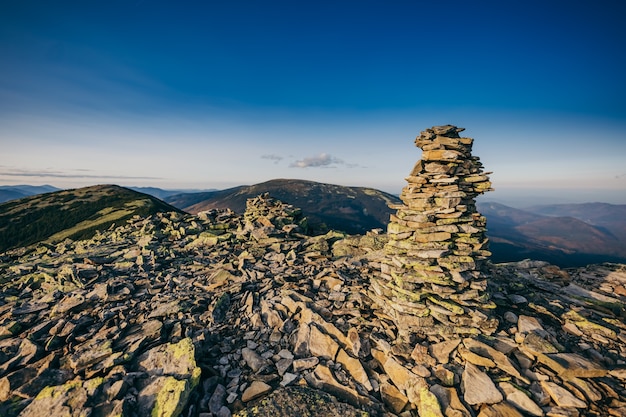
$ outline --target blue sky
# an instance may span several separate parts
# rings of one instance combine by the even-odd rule
[[[626,203],[626,5],[617,1],[444,1],[310,1],[228,1],[179,2],[169,1],[64,1],[46,2],[1,0],[0,13],[0,184],[52,184],[63,188],[102,183],[180,188],[222,188],[280,178],[299,178],[339,184],[369,186],[396,193],[405,185],[404,179],[421,154],[412,142],[423,128],[445,123],[465,127],[496,188],[490,199],[529,201],[601,201]]]

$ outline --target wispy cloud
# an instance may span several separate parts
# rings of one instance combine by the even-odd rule
[[[266,154],[261,156],[262,159],[267,159],[275,162],[274,163],[274,164],[278,164],[282,159],[285,159],[282,156],[274,154]]]
[[[289,165],[292,167],[303,168],[314,167],[332,167],[336,165],[344,164],[344,161],[329,154],[325,153],[320,154],[315,156],[307,157],[301,160],[296,161]]]
[[[27,36],[27,40],[30,48],[20,48],[18,43],[3,51],[7,56],[6,74],[0,80],[0,108],[3,112],[18,113],[26,113],[46,111],[55,114],[67,112],[74,114],[96,114],[105,112],[118,114],[122,112],[145,113],[160,109],[168,97],[173,98],[171,89],[155,77],[136,67],[130,66],[99,48],[61,41],[55,42],[36,36]],[[31,55],[46,57],[38,65],[31,62]]]
[[[48,170],[32,170],[12,169],[10,170],[0,170],[0,177],[4,176],[7,177],[36,177],[41,178],[45,177],[58,178],[73,178],[78,179],[82,178],[107,179],[121,179],[144,180],[163,179],[162,177],[140,176],[124,176],[100,174],[88,174],[82,172],[91,172],[90,170],[84,169],[78,169],[72,171],[80,171],[75,173],[69,172],[64,172]]]
[[[303,158],[302,160],[298,160],[290,164],[290,167],[303,168],[315,167],[324,168],[334,168],[340,165],[344,166],[348,168],[354,168],[360,166],[357,164],[348,163],[343,160],[339,158],[334,157],[327,153],[321,153],[321,154],[314,156]]]

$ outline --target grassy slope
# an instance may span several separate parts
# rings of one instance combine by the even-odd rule
[[[0,251],[22,246],[26,246],[40,241],[57,242],[66,238],[79,239],[92,237],[97,230],[102,230],[113,224],[121,224],[135,215],[147,215],[161,211],[179,211],[173,207],[153,197],[114,185],[99,185],[72,190],[66,190],[38,195],[0,204]]]

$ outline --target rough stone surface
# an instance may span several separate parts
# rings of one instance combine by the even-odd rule
[[[561,378],[571,378],[576,377],[587,378],[602,377],[608,374],[608,370],[602,366],[580,355],[571,353],[557,353],[553,354],[538,355],[538,361],[544,364],[557,373]]]
[[[409,401],[407,397],[394,385],[384,382],[380,383],[380,391],[381,397],[383,401],[389,408],[393,412],[397,414],[401,412],[405,408]]]
[[[251,385],[243,392],[242,397],[242,402],[248,402],[266,394],[272,390],[271,386],[261,381],[253,381]]]
[[[500,389],[504,392],[507,402],[508,402],[519,410],[531,416],[543,416],[543,411],[530,397],[520,390],[516,388],[511,384],[507,382],[501,382],[499,385]]]
[[[483,404],[492,404],[501,402],[504,398],[493,382],[486,373],[482,372],[478,367],[468,362],[465,366],[465,369],[462,376],[462,381],[464,393],[464,398],[467,403],[472,405]]]
[[[555,402],[558,406],[563,407],[587,408],[587,403],[575,397],[571,392],[564,388],[552,382],[548,381],[541,381],[541,385],[550,396]]]
[[[25,417],[57,416],[80,417],[88,417],[91,413],[91,409],[85,406],[88,400],[88,393],[79,380],[78,382],[70,382],[60,386],[44,388],[35,398],[19,415]]]
[[[440,385],[433,385],[430,389],[432,393],[436,396],[441,407],[442,412],[448,417],[469,417],[472,415],[470,412],[462,402],[459,397],[456,389],[448,387],[443,387]]]

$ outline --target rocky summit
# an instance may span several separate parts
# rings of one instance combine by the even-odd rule
[[[402,333],[443,333],[465,335],[481,333],[491,334],[498,324],[488,317],[488,309],[496,306],[488,301],[486,277],[481,268],[490,253],[487,249],[488,241],[485,234],[486,219],[476,211],[475,197],[491,189],[491,184],[477,157],[471,154],[473,139],[458,136],[464,129],[447,125],[434,127],[421,132],[414,143],[424,152],[407,179],[408,185],[403,189],[400,197],[404,204],[396,205],[397,211],[391,218],[388,228],[389,240],[385,247],[388,256],[383,260],[380,278],[372,280],[372,298],[386,309]]]
[[[626,264],[604,264],[565,270],[538,260],[496,265],[484,260],[481,269],[492,304],[493,331],[468,334],[449,332],[446,326],[435,326],[433,331],[406,332],[390,313],[386,299],[373,299],[371,289],[389,259],[388,244],[398,237],[375,231],[357,237],[334,232],[318,236],[306,236],[307,223],[298,209],[263,194],[250,200],[243,216],[222,208],[191,215],[175,212],[132,217],[127,223],[96,233],[91,239],[40,244],[0,253],[0,416],[335,416],[626,416]]]

